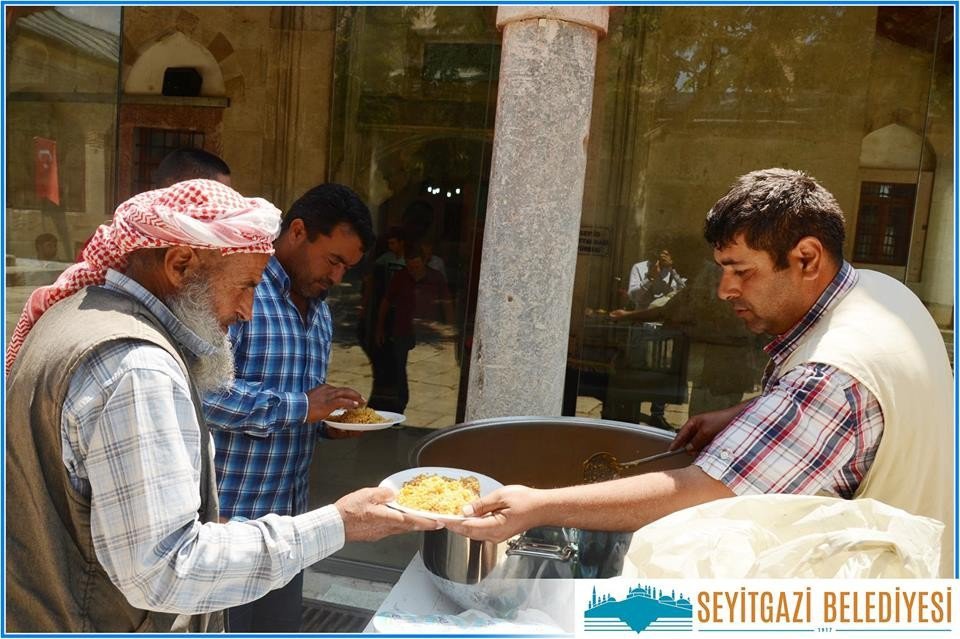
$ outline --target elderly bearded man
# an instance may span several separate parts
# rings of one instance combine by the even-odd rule
[[[202,417],[199,393],[231,383],[234,362],[225,334],[230,323],[249,319],[253,297],[280,225],[279,211],[263,199],[247,199],[222,184],[208,180],[192,180],[136,196],[118,207],[112,224],[98,229],[79,262],[65,271],[54,285],[36,290],[27,303],[7,353],[7,510],[13,514],[7,521],[7,632],[117,632],[222,629],[221,614],[206,614],[252,600],[292,579],[304,567],[339,549],[346,540],[371,540],[402,531],[436,528],[435,522],[405,516],[382,505],[392,497],[388,489],[360,489],[335,504],[294,517],[271,514],[248,522],[219,523],[210,436]]]

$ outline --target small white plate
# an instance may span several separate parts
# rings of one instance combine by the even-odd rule
[[[473,476],[479,481],[479,491],[481,497],[503,487],[501,483],[487,476],[477,472],[468,470],[444,467],[419,467],[398,472],[384,479],[379,485],[383,487],[389,487],[397,493],[406,482],[421,474],[432,474],[454,479],[459,479],[464,477]],[[407,513],[440,521],[455,521],[467,519],[465,516],[444,514],[414,509],[400,504],[394,500],[387,503],[388,506]]]
[[[351,423],[343,423],[327,419],[323,420],[327,426],[347,431],[373,431],[385,429],[396,424],[402,423],[405,419],[404,415],[392,412],[374,409],[379,414],[383,416],[387,421],[378,423],[367,424]],[[331,418],[345,413],[345,409],[338,409],[330,414]]]

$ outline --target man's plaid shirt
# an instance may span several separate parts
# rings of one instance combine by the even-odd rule
[[[306,323],[289,297],[290,279],[276,258],[272,255],[256,290],[251,321],[233,324],[229,332],[236,360],[236,381],[229,392],[207,394],[204,398],[204,410],[216,447],[216,466],[222,516],[254,518],[269,513],[292,515],[306,512],[308,505],[309,467],[323,424],[306,424],[308,408],[307,391],[325,382],[332,341],[332,318],[328,307],[323,300],[310,300]]]
[[[334,505],[294,517],[269,516],[247,522],[199,523],[201,454],[200,433],[188,382],[177,362],[162,348],[136,340],[116,340],[96,349],[78,366],[69,383],[61,420],[62,458],[73,488],[91,501],[90,524],[96,556],[110,578],[133,605],[143,609],[188,614],[208,612],[246,603],[286,583],[305,567],[340,549],[344,541],[343,523]],[[200,356],[213,348],[181,323],[162,302],[134,281],[115,271],[108,271],[106,287],[124,292],[145,304],[186,352]]]
[[[739,495],[767,493],[809,494],[824,493],[844,498],[852,498],[876,454],[883,431],[883,416],[878,402],[869,390],[850,375],[832,366],[811,361],[784,372],[778,368],[797,347],[800,341],[833,305],[843,298],[857,282],[857,272],[845,261],[839,272],[818,300],[797,325],[768,344],[765,349],[771,359],[763,378],[763,393],[749,404],[698,456],[695,465]]]

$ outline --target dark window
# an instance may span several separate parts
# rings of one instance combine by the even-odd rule
[[[203,149],[204,143],[204,133],[186,130],[172,130],[141,127],[136,127],[134,131],[135,148],[134,152],[133,193],[139,193],[154,188],[153,175],[156,168],[164,157],[175,149],[187,147]]]
[[[452,82],[457,83],[486,83],[498,77],[500,54],[500,43],[462,43],[428,42],[424,46],[423,63],[421,75],[424,80],[430,83]]]
[[[907,184],[872,182],[862,182],[861,187],[860,204],[857,223],[854,247],[854,261],[897,266],[905,266],[907,262],[916,192],[916,184]]]
[[[167,96],[178,96],[195,97],[200,95],[202,84],[202,76],[197,70],[191,67],[170,67],[165,70],[164,75],[162,89],[162,95]]]

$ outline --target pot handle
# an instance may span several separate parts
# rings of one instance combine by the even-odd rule
[[[524,556],[541,558],[565,562],[569,562],[575,558],[577,550],[576,545],[568,543],[563,545],[549,544],[533,541],[523,536],[507,541],[508,547],[505,554],[508,556]]]

